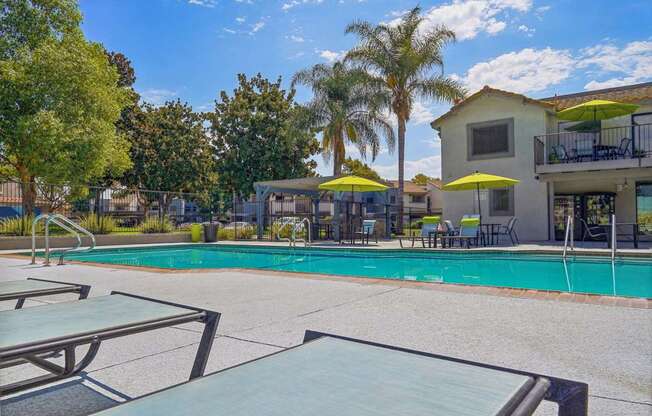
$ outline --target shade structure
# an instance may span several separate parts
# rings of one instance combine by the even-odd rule
[[[634,113],[639,107],[639,105],[622,103],[604,100],[592,100],[587,102],[577,105],[561,111],[556,114],[559,119],[573,121],[591,121],[604,120]]]
[[[320,184],[318,189],[340,192],[379,192],[386,191],[388,187],[372,180],[352,175],[342,177]]]
[[[520,182],[519,180],[490,174],[482,173],[476,171],[475,173],[462,177],[443,186],[442,189],[446,191],[456,191],[477,190],[478,212],[481,216],[480,195],[480,189],[491,189],[504,188],[516,185]]]

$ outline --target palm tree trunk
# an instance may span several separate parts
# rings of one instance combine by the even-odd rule
[[[398,208],[397,231],[401,235],[403,228],[404,200],[403,201],[404,185],[404,172],[405,150],[405,142],[406,124],[405,120],[400,115],[398,118],[398,166],[399,170],[398,175],[399,184],[397,197],[399,206]]]

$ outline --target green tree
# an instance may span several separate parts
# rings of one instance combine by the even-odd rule
[[[160,215],[165,214],[173,198],[182,192],[203,194],[206,198],[215,180],[213,153],[204,123],[205,119],[199,114],[194,112],[190,106],[178,101],[167,102],[159,108],[145,103],[142,109],[136,109],[131,116],[128,130],[132,144],[130,151],[133,166],[123,178],[124,184],[133,189],[141,189],[167,191],[171,193],[140,193],[141,204],[146,211],[151,203],[158,197]]]
[[[118,86],[118,74],[108,61],[101,45],[86,41],[79,27],[82,18],[75,2],[70,0],[2,0],[0,4],[0,160],[1,167],[23,183],[24,214],[33,214],[37,182],[66,183],[74,187],[102,176],[108,169],[119,173],[129,167],[128,142],[116,131],[115,124],[128,100],[128,94],[123,87]]]
[[[295,90],[284,91],[281,87],[281,77],[275,82],[271,82],[258,74],[249,80],[244,74],[238,74],[239,85],[230,97],[224,90],[220,95],[220,101],[216,103],[215,112],[210,115],[219,181],[222,187],[228,192],[247,197],[254,191],[253,184],[257,181],[297,178],[314,175],[315,162],[309,159],[319,151],[319,144],[313,131],[305,127],[306,117],[305,111],[294,102]]]
[[[351,69],[342,63],[337,62],[332,65],[319,64],[296,73],[293,78],[292,85],[302,84],[311,88],[314,96],[311,102],[306,105],[310,115],[310,125],[322,134],[322,155],[327,162],[333,158],[333,175],[341,175],[342,165],[346,156],[346,143],[357,146],[363,159],[370,151],[373,161],[379,152],[381,135],[392,152],[395,146],[395,137],[393,129],[386,119],[378,110],[387,98],[381,90],[374,90],[362,82],[365,77],[364,71],[357,69]]]
[[[459,83],[443,74],[444,64],[442,50],[444,46],[455,40],[455,34],[444,26],[440,26],[428,31],[422,31],[419,27],[423,20],[420,7],[415,7],[401,18],[397,25],[382,24],[376,25],[362,21],[352,23],[346,28],[346,32],[356,34],[360,39],[360,44],[347,53],[346,59],[357,63],[369,71],[366,82],[374,87],[384,89],[391,97],[387,107],[398,119],[398,146],[399,188],[397,198],[400,202],[397,229],[402,230],[403,210],[404,168],[406,123],[409,121],[414,101],[419,98],[448,102],[463,98],[465,91]],[[431,73],[436,69],[442,70],[436,74]]]
[[[421,173],[418,173],[413,177],[411,181],[416,184],[419,185],[423,186],[427,185],[427,183],[439,180],[439,178],[431,177]]]
[[[365,163],[356,159],[348,158],[344,160],[342,172],[347,175],[353,175],[377,181],[381,181],[382,179],[378,173]]]

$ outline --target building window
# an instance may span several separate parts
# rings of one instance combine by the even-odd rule
[[[490,212],[490,216],[514,216],[514,193],[513,188],[505,188],[503,189],[494,189],[490,190],[489,198]]]
[[[415,203],[424,203],[425,201],[425,196],[421,195],[412,195],[412,202]]]
[[[514,157],[514,124],[513,117],[509,119],[497,120],[478,123],[472,123],[467,125],[467,138],[468,160],[510,157]]]

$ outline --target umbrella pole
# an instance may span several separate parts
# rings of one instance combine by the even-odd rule
[[[480,221],[481,219],[481,209],[480,192],[480,187],[478,182],[477,185],[477,191],[478,209],[478,213],[480,217]]]

